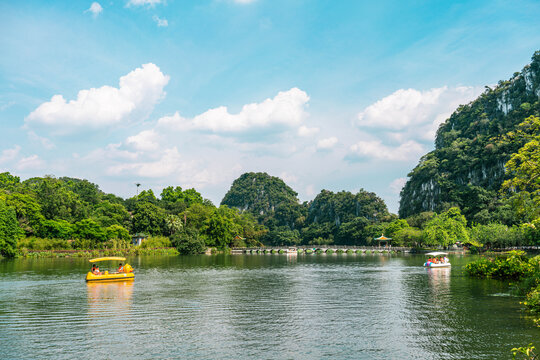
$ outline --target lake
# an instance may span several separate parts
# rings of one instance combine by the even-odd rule
[[[540,331],[521,309],[519,298],[508,296],[508,284],[493,280],[468,279],[462,272],[462,266],[475,258],[451,254],[452,268],[426,269],[422,267],[425,258],[420,255],[361,254],[297,255],[263,254],[162,257],[136,257],[129,260],[136,272],[135,282],[85,283],[84,277],[90,266],[88,259],[20,259],[0,261],[0,358],[7,359],[99,359],[138,358],[265,359],[511,359],[510,348],[534,342],[539,345]]]

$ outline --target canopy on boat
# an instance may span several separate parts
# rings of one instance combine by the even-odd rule
[[[431,252],[429,253],[424,254],[427,256],[438,256],[447,255],[447,253],[443,252]]]
[[[127,259],[124,257],[101,257],[103,258],[98,258],[90,259],[89,262],[94,263],[92,262],[108,261],[112,260],[113,261],[124,261]]]

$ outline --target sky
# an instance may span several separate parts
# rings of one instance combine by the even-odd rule
[[[391,212],[398,213],[400,190],[421,156],[433,149],[436,129],[458,106],[474,100],[486,87],[507,79],[526,65],[535,51],[540,49],[540,1],[481,1],[216,0],[0,1],[0,172],[7,171],[24,179],[47,175],[83,178],[98,184],[101,190],[127,198],[136,194],[137,190],[152,189],[158,196],[166,186],[193,187],[218,206],[234,180],[246,172],[264,172],[281,178],[298,193],[300,201],[310,201],[322,190],[358,192],[362,188],[383,198]]]

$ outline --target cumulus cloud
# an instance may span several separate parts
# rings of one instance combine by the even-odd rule
[[[307,114],[305,110],[309,97],[305,92],[297,88],[293,88],[287,91],[280,92],[272,99],[268,98],[262,102],[244,105],[239,113],[231,114],[226,106],[217,107],[209,110],[191,119],[183,118],[178,112],[171,116],[161,117],[157,125],[180,131],[193,130],[222,135],[237,135],[261,132],[269,133],[282,131],[288,129],[300,127]],[[308,128],[298,131],[309,132]]]
[[[97,2],[93,2],[90,7],[90,8],[85,11],[86,12],[90,12],[95,17],[97,17],[103,10],[102,6]]]
[[[374,159],[394,161],[406,161],[415,159],[420,155],[425,152],[425,148],[420,144],[414,141],[408,141],[396,147],[388,147],[378,140],[374,140],[370,141],[360,141],[350,147],[349,152],[346,157],[347,160],[352,161],[359,161],[369,159]]]
[[[392,136],[402,136],[402,140],[406,138],[414,138],[425,141],[433,141],[438,126],[461,104],[468,103],[479,95],[484,90],[478,87],[460,87],[450,88],[446,86],[423,91],[412,89],[401,89],[367,107],[358,114],[356,124],[360,127],[376,128],[391,132]]]
[[[130,145],[137,150],[144,151],[153,151],[159,148],[159,135],[153,130],[145,130],[136,135],[127,138],[126,143],[128,145]]]
[[[329,150],[331,149],[337,144],[338,140],[336,137],[330,137],[318,141],[317,145],[317,149],[322,150]]]
[[[399,194],[407,181],[407,178],[397,178],[391,182],[389,186],[393,194]]]
[[[153,18],[153,19],[156,23],[158,27],[167,27],[168,25],[168,21],[166,19],[162,19],[157,16],[158,15],[154,15]]]
[[[97,130],[122,124],[127,125],[135,119],[145,118],[153,109],[156,104],[165,96],[164,88],[169,80],[169,76],[163,74],[155,64],[147,63],[120,78],[118,88],[107,86],[79,91],[76,100],[67,101],[62,95],[54,95],[50,101],[42,104],[25,119],[26,125],[39,125],[50,128],[53,134],[65,135],[80,131]]]

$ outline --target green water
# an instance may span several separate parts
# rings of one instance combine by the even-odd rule
[[[230,255],[175,257],[139,257],[128,260],[136,269],[136,281],[86,285],[83,278],[90,265],[85,259],[21,259],[0,261],[0,359],[114,359],[127,358],[150,359],[190,358],[205,359],[511,359],[510,348],[534,342],[540,346],[540,331],[520,309],[519,299],[507,295],[508,284],[495,281],[469,279],[463,275],[461,268],[471,257],[451,256],[452,269],[422,269],[424,258],[418,255],[314,255],[293,256],[281,255]]]

